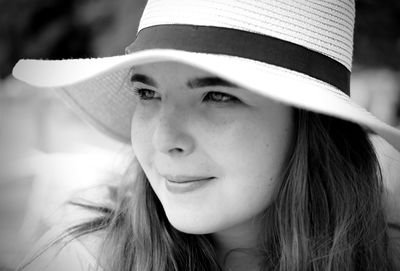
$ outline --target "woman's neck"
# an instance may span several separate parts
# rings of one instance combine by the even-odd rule
[[[252,270],[257,271],[259,270],[259,264],[262,259],[258,254],[256,250],[259,240],[259,233],[261,229],[261,223],[259,223],[254,219],[235,226],[212,234],[212,236],[215,242],[218,261],[223,268],[223,270],[230,271],[240,271],[244,270],[248,271]],[[239,249],[236,251],[230,252],[234,249]]]

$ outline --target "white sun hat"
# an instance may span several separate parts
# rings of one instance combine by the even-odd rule
[[[149,0],[143,14],[135,41],[127,49],[127,54],[119,56],[89,59],[49,60],[19,60],[13,71],[13,75],[18,79],[38,87],[53,88],[60,93],[69,105],[85,119],[105,133],[123,142],[130,143],[131,121],[135,105],[135,99],[131,93],[129,78],[131,68],[143,64],[167,61],[174,61],[200,68],[239,86],[292,106],[336,117],[357,123],[374,131],[400,151],[400,131],[379,120],[350,98],[350,80],[352,61],[355,8],[354,0],[155,0]]]

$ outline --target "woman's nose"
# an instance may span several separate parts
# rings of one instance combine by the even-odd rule
[[[184,156],[188,155],[193,151],[195,144],[194,138],[190,133],[187,128],[188,120],[188,115],[182,110],[176,108],[172,108],[174,109],[163,110],[155,129],[153,136],[153,143],[156,149],[161,152],[170,155],[177,156]]]

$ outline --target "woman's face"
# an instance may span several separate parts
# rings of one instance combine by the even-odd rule
[[[213,233],[245,223],[262,212],[273,200],[275,188],[279,181],[279,176],[289,152],[293,129],[292,108],[229,83],[201,70],[181,64],[170,62],[166,62],[135,67],[131,74],[132,90],[136,95],[137,103],[132,122],[132,145],[134,152],[152,187],[159,199],[171,224],[180,231],[195,234]]]

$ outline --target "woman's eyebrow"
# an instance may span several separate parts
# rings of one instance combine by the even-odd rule
[[[187,82],[187,86],[190,88],[197,88],[213,86],[217,86],[234,87],[238,87],[238,86],[230,82],[219,77],[202,77],[200,78],[195,78]]]
[[[237,87],[239,87],[238,86],[226,80],[219,77],[214,76],[211,76],[207,77],[201,77],[192,79],[187,82],[187,86],[192,89],[197,88],[213,86],[214,86]],[[148,76],[143,74],[142,74],[137,73],[133,74],[131,78],[131,82],[139,82],[150,86],[157,87],[159,87],[158,86],[155,80]]]
[[[156,84],[155,80],[146,75],[142,74],[134,73],[136,74],[133,74],[130,80],[132,81],[130,82],[139,82],[153,87],[157,87],[157,82]]]

